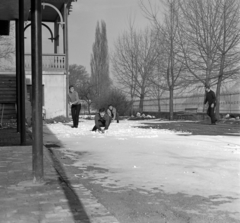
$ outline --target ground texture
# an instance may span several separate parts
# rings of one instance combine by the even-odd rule
[[[240,202],[239,180],[240,176],[239,156],[240,152],[239,133],[239,126],[228,123],[220,123],[216,126],[203,122],[172,122],[156,121],[123,121],[119,124],[113,122],[107,134],[91,133],[92,121],[83,121],[78,129],[73,130],[67,125],[48,125],[45,134],[45,143],[50,145],[55,143],[60,147],[53,149],[57,157],[61,157],[66,169],[68,169],[78,178],[80,183],[91,190],[94,196],[121,222],[127,223],[164,222],[192,222],[196,223],[215,222],[240,222],[239,208]],[[50,136],[54,134],[54,138]]]
[[[186,223],[231,223],[240,222],[240,156],[239,125],[232,123],[220,123],[215,126],[204,123],[194,122],[142,121],[123,121],[111,124],[109,131],[104,134],[90,132],[94,121],[86,121],[82,120],[78,129],[71,129],[71,123],[63,124],[59,123],[44,125],[44,143],[45,183],[41,185],[33,185],[31,171],[32,167],[31,158],[31,147],[0,147],[0,195],[1,199],[0,210],[0,222],[38,222],[43,223],[47,222],[112,223]]]

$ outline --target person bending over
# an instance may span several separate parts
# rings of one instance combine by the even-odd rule
[[[103,133],[109,128],[110,122],[111,121],[109,115],[105,112],[105,108],[101,108],[100,110],[99,108],[99,114],[98,112],[95,116],[95,125],[92,130],[93,131],[97,131],[97,130]],[[104,130],[100,129],[104,127]]]
[[[108,114],[111,118],[111,120],[116,120],[118,124],[119,122],[119,114],[117,112],[116,108],[111,105],[109,105],[108,108],[107,112]]]
[[[78,94],[74,89],[74,86],[72,85],[69,86],[68,101],[71,108],[71,113],[73,121],[73,125],[72,128],[78,128],[79,118],[79,114],[81,109],[81,105]]]
[[[208,101],[208,105],[207,114],[211,119],[211,124],[215,125],[217,120],[215,117],[215,113],[214,112],[216,104],[216,98],[215,93],[211,90],[209,85],[206,84],[205,87],[206,93],[206,97],[204,103],[205,105]]]

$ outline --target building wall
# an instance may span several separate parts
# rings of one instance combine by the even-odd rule
[[[47,72],[43,72],[44,100],[44,107],[46,111],[46,118],[48,119],[53,118],[59,116],[66,116],[66,75],[62,73],[52,72],[53,73]],[[31,85],[32,83],[31,78],[31,74],[30,73],[26,73],[26,81],[27,85]]]

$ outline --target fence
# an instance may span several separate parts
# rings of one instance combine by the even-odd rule
[[[64,71],[65,69],[65,55],[63,54],[43,54],[42,57],[42,67],[43,71]],[[27,70],[31,70],[31,65],[32,67],[31,60],[31,54],[25,54],[25,69]]]
[[[204,95],[196,95],[192,96],[187,96],[175,97],[174,100],[174,112],[184,111],[187,108],[197,108],[198,113],[203,111],[203,109]],[[239,114],[240,112],[240,94],[239,92],[237,93],[221,94],[220,101],[220,113],[234,113]],[[143,105],[143,111],[146,112],[158,112],[158,100],[156,99],[145,99]],[[161,98],[160,101],[160,111],[163,112],[169,112],[169,98]],[[139,99],[138,101],[134,101],[133,105],[135,110],[139,110]]]

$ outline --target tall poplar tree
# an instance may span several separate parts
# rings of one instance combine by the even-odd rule
[[[92,85],[94,88],[96,99],[97,106],[99,106],[100,100],[108,91],[110,88],[111,80],[110,82],[109,71],[109,62],[108,45],[107,36],[106,23],[103,21],[101,21],[101,24],[97,23],[95,35],[95,41],[93,45],[93,51],[91,57],[91,79]]]

